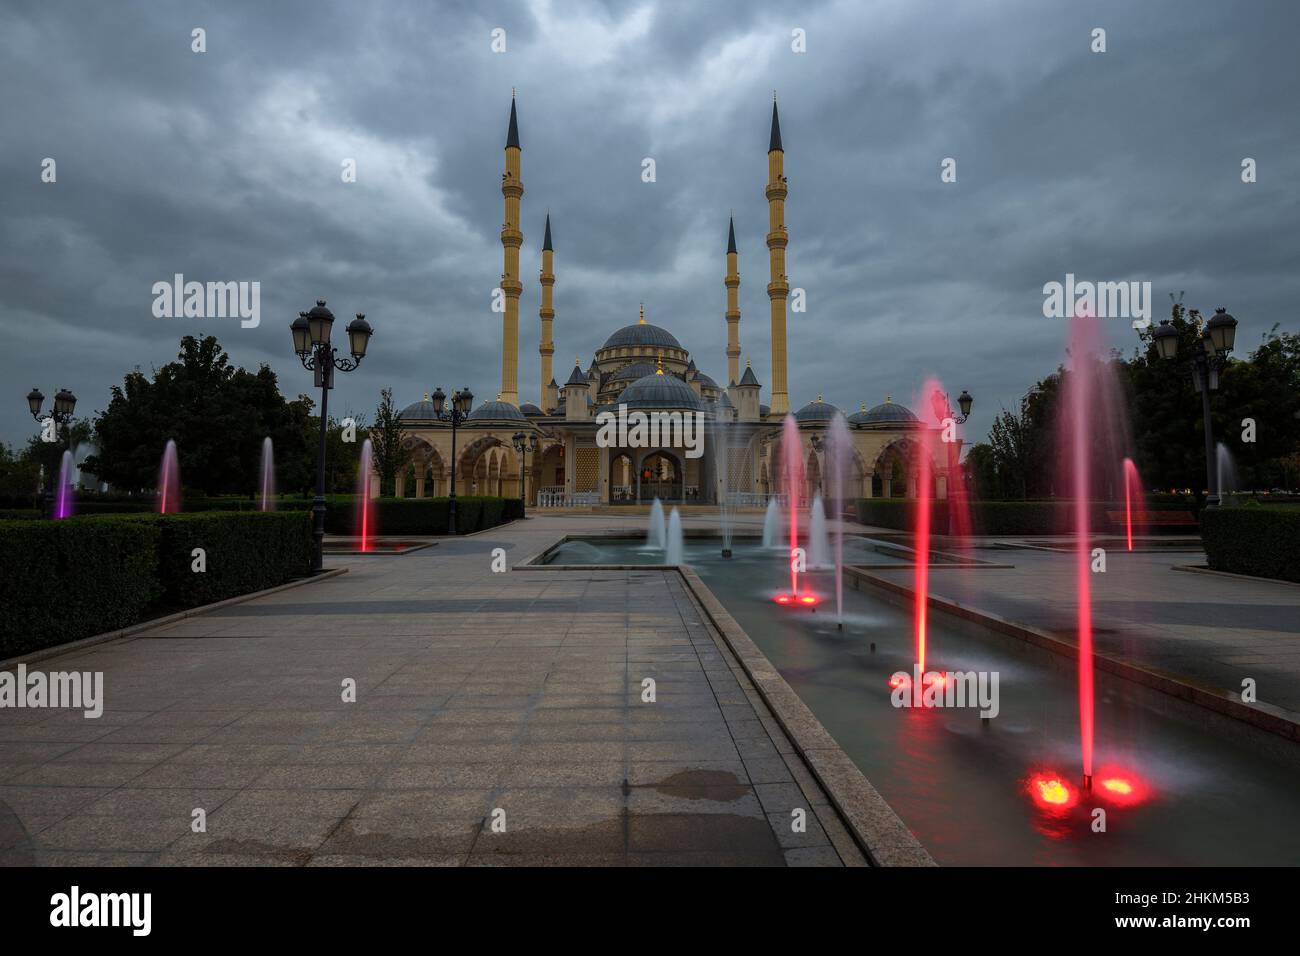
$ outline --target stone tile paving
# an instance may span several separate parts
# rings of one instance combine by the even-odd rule
[[[862,865],[865,859],[732,655],[710,629],[677,574],[657,571],[490,573],[490,549],[501,546],[519,562],[568,531],[621,526],[618,518],[547,516],[403,556],[327,558],[350,573],[34,664],[42,670],[103,670],[106,708],[97,721],[69,711],[0,710],[0,863],[136,865]],[[807,832],[793,833],[791,811],[807,809]],[[641,702],[644,678],[656,680],[657,702]],[[193,809],[206,810],[206,833],[191,832]],[[343,679],[356,681],[357,703],[341,701]],[[505,833],[490,827],[495,810],[505,811]]]

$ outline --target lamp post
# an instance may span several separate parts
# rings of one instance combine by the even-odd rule
[[[526,511],[526,470],[527,454],[535,450],[537,443],[536,435],[526,435],[522,432],[516,432],[513,436],[513,445],[515,449],[521,456],[520,486],[521,511]]]
[[[350,372],[358,367],[365,355],[373,330],[360,312],[346,328],[351,359],[340,358],[330,339],[334,317],[322,298],[309,312],[302,312],[290,325],[294,349],[305,369],[314,372],[314,383],[321,391],[319,442],[317,458],[317,486],[313,506],[313,527],[314,547],[311,572],[318,573],[323,569],[323,542],[325,530],[325,474],[328,390],[334,388],[334,371]]]
[[[1218,308],[1193,347],[1189,362],[1194,385],[1201,395],[1206,462],[1207,490],[1206,507],[1216,507],[1221,503],[1215,464],[1214,445],[1209,392],[1218,388],[1218,376],[1234,346],[1237,320],[1222,308]],[[1160,358],[1167,361],[1179,359],[1180,333],[1168,320],[1163,320],[1153,333],[1152,341]]]
[[[468,386],[453,394],[451,407],[445,410],[446,396],[439,386],[432,396],[436,419],[450,423],[452,441],[448,524],[448,534],[456,535],[456,517],[457,511],[456,488],[456,429],[467,418],[472,407],[473,396]]]
[[[54,423],[56,440],[59,427],[68,425],[74,417],[76,398],[72,392],[64,388],[60,388],[54,398],[53,407],[47,415],[41,411],[45,397],[38,388],[34,387],[26,397],[30,411],[34,419],[40,422],[48,418]],[[52,482],[59,480],[52,474],[46,482],[43,494],[48,515],[54,518],[56,495]],[[72,436],[70,428],[67,435],[68,443],[68,450],[72,451]]]
[[[949,419],[957,426],[967,423],[973,403],[973,397],[964,389],[957,399],[960,415],[955,414],[946,393],[936,389],[931,394],[932,409],[941,426]],[[957,532],[955,510],[952,505],[954,481],[960,480],[956,435],[953,441],[946,441],[948,484],[947,488],[948,536],[955,536]]]

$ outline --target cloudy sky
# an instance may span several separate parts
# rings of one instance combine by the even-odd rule
[[[556,378],[646,305],[648,319],[671,330],[713,377],[724,380],[726,215],[734,209],[741,267],[742,346],[765,387],[770,383],[764,188],[772,90],[779,93],[788,180],[789,281],[806,292],[808,310],[790,317],[790,400],[797,406],[821,394],[844,409],[910,396],[927,373],[976,396],[972,438],[1062,358],[1063,322],[1042,316],[1044,282],[1079,279],[1151,281],[1158,320],[1174,290],[1205,312],[1224,304],[1242,321],[1238,343],[1251,346],[1275,323],[1297,332],[1300,133],[1294,47],[1300,9],[1292,0],[1097,2],[1026,0],[755,3],[225,2],[6,2],[0,13],[0,374],[0,440],[22,442],[34,429],[22,398],[30,387],[74,389],[82,414],[102,409],[125,371],[172,361],[182,334],[215,333],[238,365],[275,367],[287,395],[311,389],[291,352],[287,323],[320,296],[343,318],[363,310],[377,331],[366,363],[341,381],[330,408],[371,413],[381,387],[392,386],[403,405],[435,387],[470,385],[481,400],[500,390],[500,317],[490,306],[501,271],[501,165],[511,91],[517,86],[524,179],[520,384],[524,399],[536,401],[540,243],[547,208],[555,231]],[[178,273],[196,281],[260,281],[261,326],[245,330],[233,319],[155,319],[151,286]],[[1136,341],[1125,320],[1108,325],[1114,345]],[[957,182],[940,182],[940,162],[957,159]],[[1241,182],[1243,158],[1257,160],[1258,183]],[[207,53],[191,52],[193,28],[206,29]],[[643,158],[656,159],[657,182],[641,182]],[[40,181],[44,158],[57,160],[57,182]],[[1106,29],[1106,53],[1089,51],[1096,27]],[[342,182],[341,162],[356,159],[357,182]],[[806,53],[792,51],[793,30],[806,31]],[[506,52],[492,52],[495,28],[505,30]]]

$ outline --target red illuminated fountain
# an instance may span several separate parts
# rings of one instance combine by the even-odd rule
[[[774,599],[780,605],[800,605],[813,608],[820,602],[817,596],[810,592],[801,595],[799,591],[798,526],[800,501],[803,493],[805,477],[802,444],[795,417],[788,413],[784,419],[781,452],[781,464],[785,489],[788,501],[790,592],[777,594]]]
[[[375,532],[373,490],[373,469],[372,464],[373,452],[371,440],[367,439],[362,444],[358,471],[357,486],[357,506],[356,527],[360,539],[358,548],[362,552],[369,552],[373,550],[373,540]]]
[[[1144,531],[1147,521],[1141,482],[1136,466],[1130,457],[1123,460],[1125,499],[1125,518],[1127,551],[1133,551],[1133,536],[1135,527],[1139,532]]]
[[[158,510],[160,514],[180,513],[181,505],[179,467],[175,440],[168,440],[161,460],[158,483]]]

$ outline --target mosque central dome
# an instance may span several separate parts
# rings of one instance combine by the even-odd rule
[[[637,323],[620,328],[608,337],[601,349],[637,346],[644,346],[683,349],[678,340],[669,332],[661,327],[647,323]]]

